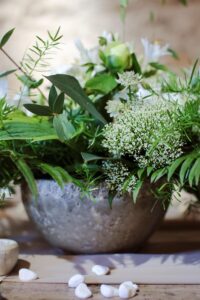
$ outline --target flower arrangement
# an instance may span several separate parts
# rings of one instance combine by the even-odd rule
[[[55,34],[48,32],[47,40],[37,37],[36,43],[28,50],[19,66],[9,55],[4,47],[13,33],[13,29],[5,34],[0,41],[0,49],[16,66],[16,70],[10,70],[0,74],[0,188],[7,188],[12,183],[16,184],[26,180],[33,194],[37,197],[37,187],[34,179],[43,178],[53,178],[62,188],[66,182],[72,182],[80,187],[83,192],[88,193],[102,182],[106,182],[111,194],[110,204],[115,193],[131,193],[135,201],[142,185],[145,180],[149,180],[153,183],[165,177],[165,182],[159,189],[160,193],[164,192],[166,186],[171,186],[175,183],[180,187],[194,193],[199,197],[200,161],[200,76],[197,60],[192,69],[186,70],[180,75],[173,72],[165,65],[160,62],[161,57],[167,55],[177,55],[166,45],[162,47],[159,43],[151,43],[146,39],[141,39],[144,50],[144,56],[136,55],[133,45],[121,41],[117,35],[105,32],[100,36],[98,45],[91,50],[86,49],[80,41],[75,41],[80,53],[80,60],[70,66],[64,66],[60,74],[60,70],[53,72],[45,78],[35,79],[35,74],[44,67],[49,52],[52,48],[57,47],[61,38],[59,28]],[[23,85],[19,94],[13,99],[9,98],[5,77],[14,72],[18,79]]]

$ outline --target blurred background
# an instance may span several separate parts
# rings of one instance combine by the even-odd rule
[[[63,37],[61,49],[55,57],[53,63],[54,66],[61,66],[73,62],[74,58],[78,56],[77,50],[74,45],[74,40],[79,37],[86,47],[93,47],[97,44],[98,38],[104,30],[121,33],[122,27],[119,15],[119,0],[75,0],[71,1],[63,0],[0,0],[0,36],[12,28],[16,28],[15,32],[11,39],[5,48],[10,55],[18,62],[20,62],[26,49],[33,45],[35,38],[35,34],[45,38],[47,30],[54,31],[60,26]],[[200,19],[200,0],[188,0],[188,5],[182,5],[180,0],[129,0],[129,7],[127,12],[126,27],[126,41],[133,41],[136,51],[142,50],[140,39],[146,37],[152,41],[158,40],[162,44],[169,43],[171,48],[175,50],[179,55],[180,59],[176,60],[167,57],[168,63],[172,66],[185,67],[192,63],[199,57],[200,51],[199,45],[200,37],[199,21]],[[181,216],[184,211],[190,196],[184,193],[182,206],[177,202],[178,209],[169,211],[168,216],[171,217],[177,216],[177,210]],[[13,67],[6,57],[0,53],[0,73]],[[9,91],[12,95],[17,93],[17,88],[14,75],[10,79]],[[9,223],[9,218],[1,215],[1,225]],[[23,207],[19,206],[17,211],[11,211],[11,217],[22,211]]]

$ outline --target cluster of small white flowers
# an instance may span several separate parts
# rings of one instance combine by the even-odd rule
[[[130,172],[126,166],[121,162],[116,162],[104,161],[102,165],[103,166],[103,170],[106,177],[106,183],[109,189],[112,190],[118,191],[121,194],[124,190],[124,184],[130,175]],[[136,180],[136,178],[133,174],[128,181],[128,183],[125,190],[130,192],[133,188],[135,186]]]
[[[115,119],[114,123],[106,125],[104,132],[103,146],[115,157],[119,158],[122,156],[127,155],[137,162],[139,167],[143,168],[148,165],[150,165],[156,168],[162,167],[168,165],[178,157],[181,155],[182,151],[183,142],[176,122],[176,118],[173,112],[175,110],[175,106],[169,103],[162,102],[159,104],[147,104],[139,106],[139,105],[121,114]],[[170,110],[170,115],[169,117],[168,110]]]
[[[119,100],[109,100],[107,103],[106,107],[105,107],[108,113],[111,117],[115,117],[119,115],[120,113],[124,111],[126,104],[122,102]]]
[[[141,83],[142,79],[142,76],[138,74],[137,74],[133,71],[125,71],[127,72],[119,73],[118,72],[118,77],[119,77],[116,81],[120,84],[126,88],[133,86],[133,87],[137,86]]]

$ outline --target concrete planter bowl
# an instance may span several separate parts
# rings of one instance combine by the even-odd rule
[[[111,210],[108,203],[108,190],[104,185],[100,186],[92,192],[93,200],[86,196],[81,195],[79,188],[72,183],[66,184],[63,190],[53,180],[37,180],[39,195],[36,204],[26,184],[22,186],[23,201],[28,214],[44,237],[51,244],[72,253],[97,253],[130,251],[135,251],[143,244],[156,228],[162,219],[165,213],[162,203],[156,199],[152,192],[158,185],[153,185],[147,182],[143,186],[139,194],[136,204],[134,204],[129,194],[123,197],[116,196],[113,201],[113,206]]]

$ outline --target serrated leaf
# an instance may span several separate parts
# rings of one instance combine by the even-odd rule
[[[51,75],[46,78],[51,82],[59,89],[74,100],[76,102],[84,109],[88,111],[94,118],[100,121],[104,124],[106,124],[107,123],[103,116],[97,111],[95,107],[91,101],[87,96],[77,80],[77,79],[72,76],[63,74],[59,74],[55,75]]]
[[[58,114],[62,114],[64,107],[64,93],[61,93],[57,98],[54,104],[53,111],[54,113]]]
[[[36,104],[24,104],[24,106],[26,109],[34,114],[41,116],[52,116],[52,113],[49,107],[47,106],[40,105]]]
[[[117,85],[117,83],[114,76],[110,74],[100,74],[102,75],[97,75],[97,76],[87,81],[85,87],[86,88],[92,91],[96,91],[101,93],[106,94],[110,93]]]
[[[33,173],[32,172],[30,168],[23,158],[20,158],[16,156],[11,156],[12,159],[15,164],[20,172],[23,176],[27,183],[34,197],[36,197],[38,193],[38,192],[36,184]]]
[[[9,30],[2,38],[0,42],[0,48],[1,48],[7,43],[15,29],[14,27],[13,29]]]
[[[54,105],[57,98],[57,93],[56,89],[52,84],[52,87],[51,87],[49,92],[48,103],[51,110],[54,111]]]
[[[64,186],[62,175],[60,173],[56,168],[56,167],[50,165],[45,163],[43,163],[39,165],[40,169],[45,173],[49,174],[57,183],[62,189]]]

